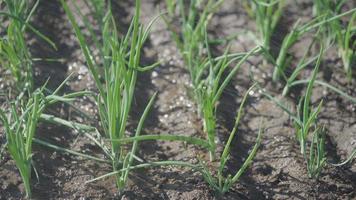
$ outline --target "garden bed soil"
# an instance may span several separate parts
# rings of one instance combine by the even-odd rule
[[[122,195],[118,196],[114,178],[108,178],[88,184],[83,183],[96,177],[110,172],[111,166],[62,153],[42,146],[35,145],[34,162],[39,175],[38,180],[33,174],[32,183],[34,199],[193,199],[197,200],[222,199],[356,199],[356,167],[354,163],[339,167],[327,166],[317,181],[308,178],[304,161],[300,153],[291,121],[287,114],[256,90],[248,99],[237,136],[234,140],[227,171],[233,173],[237,171],[253,146],[262,120],[265,128],[262,143],[254,161],[238,183],[223,197],[217,197],[204,181],[200,174],[189,169],[173,167],[158,167],[136,171],[132,174],[127,188]],[[203,138],[202,123],[197,114],[197,109],[191,97],[189,76],[176,47],[163,21],[159,19],[153,27],[149,40],[145,46],[143,63],[148,65],[159,59],[163,63],[151,72],[140,74],[129,128],[132,132],[151,94],[158,90],[158,95],[153,108],[145,124],[145,134],[172,134],[192,136]],[[86,89],[95,90],[94,84],[89,73],[69,22],[58,1],[48,1],[42,0],[32,22],[43,33],[57,43],[58,51],[53,50],[36,37],[29,35],[33,57],[58,58],[62,62],[35,62],[36,84],[41,86],[50,76],[49,87],[54,88],[72,72],[74,76],[66,86],[67,92]],[[327,161],[335,163],[340,162],[349,156],[356,146],[356,117],[355,106],[331,91],[316,85],[313,94],[313,102],[317,103],[321,99],[325,99],[320,121],[324,123],[327,131]],[[218,108],[219,140],[220,151],[227,138],[243,95],[252,84],[249,74],[253,71],[253,78],[279,99],[292,107],[297,103],[296,96],[300,96],[303,86],[292,90],[290,96],[284,97],[279,96],[283,88],[279,85],[271,83],[272,66],[264,63],[261,57],[255,57],[243,66],[224,94]],[[254,47],[254,39],[243,32],[256,30],[254,22],[243,9],[240,1],[226,0],[221,10],[215,15],[210,24],[211,36],[221,38],[241,32],[233,42],[232,51],[246,51]],[[182,160],[196,163],[198,157],[207,159],[207,151],[178,142],[141,142],[138,156],[147,161],[172,160]],[[102,152],[82,135],[63,127],[41,123],[36,136],[57,145],[103,158]],[[340,61],[333,48],[327,52],[318,77],[347,92],[352,96],[356,96],[355,79],[348,85]],[[9,156],[5,153],[0,162],[0,199],[22,199],[24,193],[19,174]],[[278,38],[286,32],[297,18],[310,19],[312,9],[312,1],[305,1],[292,2],[287,8],[273,44],[277,49],[280,43]],[[71,107],[61,105],[51,108],[51,112],[70,120],[97,125],[97,118],[86,119]],[[122,1],[118,5],[114,3],[114,13],[122,28],[126,28],[133,13],[133,1]],[[163,10],[163,1],[155,0],[143,0],[141,21],[146,24]],[[84,98],[75,102],[75,106],[91,116],[95,115],[95,104],[92,99]],[[296,56],[295,62],[302,54],[309,41],[307,37],[292,50]],[[224,50],[224,45],[216,45],[213,52],[220,55]],[[312,68],[308,68],[303,76],[308,77]],[[2,144],[4,141],[4,132],[0,129]],[[87,9],[83,4],[79,4],[85,13]],[[5,107],[5,99],[1,97],[1,103]]]

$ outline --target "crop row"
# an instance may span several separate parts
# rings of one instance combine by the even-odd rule
[[[62,6],[71,24],[98,92],[82,91],[61,95],[61,90],[72,74],[54,91],[47,90],[46,85],[35,89],[33,77],[33,60],[25,36],[29,30],[56,50],[56,44],[32,26],[30,20],[39,3],[25,0],[2,0],[0,16],[4,17],[8,22],[0,39],[0,65],[8,71],[15,83],[15,98],[9,101],[8,109],[0,109],[0,119],[6,135],[5,148],[15,162],[24,183],[27,197],[31,198],[31,175],[33,170],[32,149],[33,142],[61,151],[112,166],[112,172],[98,177],[87,182],[91,182],[114,175],[119,193],[124,190],[131,171],[140,168],[171,165],[185,167],[201,173],[208,185],[219,195],[226,193],[239,179],[253,161],[262,139],[264,123],[262,119],[255,144],[241,167],[231,174],[227,174],[226,165],[229,159],[232,142],[237,132],[250,91],[260,89],[261,93],[289,114],[295,126],[296,139],[306,164],[306,172],[310,178],[318,178],[323,168],[326,164],[325,139],[324,125],[318,123],[318,117],[323,105],[322,101],[314,108],[311,102],[311,98],[314,85],[318,84],[328,88],[355,104],[356,98],[350,96],[341,90],[317,79],[317,75],[324,53],[332,46],[337,46],[349,83],[353,78],[352,67],[355,61],[356,42],[351,39],[356,36],[355,22],[356,8],[344,11],[345,1],[318,0],[314,1],[314,18],[306,23],[297,20],[291,30],[283,39],[277,54],[272,53],[271,41],[284,9],[289,4],[284,0],[260,0],[244,1],[243,5],[249,14],[256,22],[258,33],[256,46],[246,52],[231,53],[229,45],[219,57],[212,54],[211,47],[213,39],[208,33],[209,22],[225,0],[192,0],[188,2],[181,0],[166,0],[167,12],[156,17],[146,26],[140,25],[141,0],[135,0],[135,13],[127,32],[123,34],[119,32],[110,1],[86,0],[99,31],[95,28],[88,16],[82,13],[74,0],[68,5],[66,1],[61,0]],[[141,66],[142,49],[149,36],[152,27],[158,19],[163,19],[182,56],[185,66],[189,73],[196,106],[203,125],[204,138],[190,137],[182,135],[166,134],[154,135],[142,134],[144,123],[155,101],[156,93],[150,98],[133,134],[128,136],[128,121],[132,107],[138,74],[146,72],[160,66],[160,62],[147,66]],[[280,94],[287,95],[291,88],[297,85],[306,84],[306,90],[299,98],[299,103],[295,112],[271,95],[257,81],[250,87],[240,103],[233,127],[221,153],[217,152],[217,107],[223,93],[245,63],[253,56],[264,56],[265,62],[274,65],[272,81],[286,85]],[[137,155],[139,143],[148,140],[158,140],[179,141],[204,148],[210,156],[210,160],[202,160],[198,163],[167,160],[152,162],[144,162]],[[81,132],[106,155],[104,159],[56,146],[36,138],[36,131],[39,121],[66,126]],[[82,96],[88,96],[95,99],[99,117],[100,128],[59,118],[45,113],[48,106],[58,103],[69,103]],[[313,33],[313,39],[297,65],[292,70],[290,49],[307,33]],[[299,79],[301,72],[310,65],[315,66],[309,79]],[[312,55],[312,48],[318,48],[318,54]],[[85,28],[78,26],[78,20],[84,23]],[[356,152],[355,150],[350,158],[343,164],[352,159]]]

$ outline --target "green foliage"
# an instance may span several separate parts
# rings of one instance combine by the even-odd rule
[[[184,61],[192,79],[193,87],[196,88],[199,84],[196,79],[199,75],[197,67],[203,64],[206,57],[204,55],[205,43],[206,27],[210,19],[214,13],[222,3],[225,0],[210,0],[206,1],[196,0],[191,1],[187,6],[183,0],[179,0],[176,2],[179,12],[180,22],[179,32],[174,31],[174,27],[170,24],[168,19],[165,19],[168,27],[171,31],[173,37],[183,57]]]
[[[3,0],[5,9],[0,12],[0,16],[4,16],[8,20],[8,24],[6,28],[6,34],[0,38],[0,66],[1,66],[9,70],[16,83],[17,90],[24,93],[28,90],[33,91],[33,60],[30,51],[26,42],[25,34],[27,30],[31,30],[33,33],[56,49],[56,45],[49,39],[29,24],[29,22],[39,3],[39,0],[38,0],[33,4],[27,0]]]
[[[352,66],[355,65],[356,53],[355,51],[356,47],[356,41],[352,38],[356,36],[356,11],[354,11],[351,17],[347,20],[346,25],[341,18],[329,22],[322,26],[321,36],[326,44],[330,44],[334,42],[337,44],[338,48],[339,55],[343,63],[344,69],[346,73],[348,80],[351,81],[352,77]],[[317,16],[322,17],[322,19],[326,19],[331,17],[342,13],[342,8],[347,1],[343,0],[314,0],[314,15]]]
[[[321,109],[322,105],[322,100],[319,104],[316,109],[312,109],[310,104],[312,92],[317,73],[318,72],[324,49],[322,48],[318,57],[318,59],[311,78],[308,85],[304,98],[301,98],[300,102],[298,106],[298,111],[297,116],[300,120],[294,120],[296,131],[297,137],[299,141],[302,154],[306,160],[307,164],[308,174],[311,178],[317,178],[321,171],[324,164],[325,160],[324,136],[320,131],[324,129],[315,128],[315,130],[313,133],[313,138],[310,145],[309,150],[310,153],[309,160],[306,155],[307,153],[307,148],[306,148],[308,136],[311,131],[311,128],[317,126],[317,117]],[[319,153],[315,153],[316,150]]]
[[[210,186],[218,195],[222,195],[227,192],[228,192],[232,185],[236,183],[246,170],[251,164],[256,154],[262,138],[262,133],[263,129],[260,128],[256,142],[249,155],[244,162],[240,168],[235,174],[225,176],[224,172],[226,168],[227,161],[229,160],[230,151],[233,139],[237,133],[239,123],[243,113],[243,109],[248,97],[249,92],[253,90],[256,85],[253,85],[245,94],[242,101],[236,118],[234,127],[230,134],[221,157],[219,157],[218,166],[212,170],[207,167],[204,161],[202,161],[198,164],[192,164],[187,162],[179,161],[165,161],[151,162],[140,164],[133,166],[129,166],[98,177],[87,182],[88,183],[110,176],[116,175],[128,170],[152,167],[159,166],[178,166],[182,167],[189,168],[202,174],[204,179]],[[180,136],[162,135],[145,135],[141,136],[137,136],[124,139],[116,140],[117,142],[124,143],[132,142],[134,143],[143,140],[161,140],[178,141],[182,141],[197,145],[208,148],[211,148],[209,143],[207,143],[203,140],[197,139],[193,137]],[[217,171],[217,177],[215,175]]]
[[[217,106],[222,95],[228,85],[244,63],[252,56],[262,52],[270,62],[276,66],[273,75],[274,82],[282,78],[287,82],[282,95],[287,94],[291,87],[300,84],[308,84],[305,93],[299,100],[296,113],[265,92],[264,94],[289,114],[294,124],[296,136],[300,146],[300,151],[305,161],[309,178],[318,178],[326,164],[325,139],[325,129],[318,124],[318,117],[323,105],[322,100],[316,107],[312,106],[311,98],[314,85],[318,84],[327,87],[351,101],[356,102],[355,98],[335,87],[316,79],[324,50],[324,46],[329,47],[336,41],[348,79],[352,80],[352,68],[354,64],[356,44],[354,40],[356,32],[355,26],[356,8],[343,12],[342,8],[346,0],[314,0],[314,18],[303,25],[299,19],[283,40],[278,56],[274,59],[271,55],[271,38],[281,17],[286,0],[259,0],[243,1],[247,11],[256,21],[262,46],[258,46],[247,52],[239,53],[229,53],[231,47],[227,47],[222,56],[214,57],[209,46],[219,40],[210,40],[207,31],[208,23],[224,0],[165,0],[168,14],[164,19],[181,54],[191,79],[194,95],[199,114],[202,118],[206,139],[180,135],[163,134],[155,135],[150,134],[142,135],[142,129],[156,98],[156,92],[150,99],[138,122],[136,129],[132,135],[128,134],[128,121],[131,111],[138,74],[152,69],[160,63],[142,67],[140,63],[143,46],[156,19],[152,20],[146,27],[140,24],[141,0],[135,0],[135,14],[125,35],[120,34],[111,7],[111,1],[93,0],[83,1],[93,15],[94,22],[85,15],[74,1],[70,1],[70,7],[65,0],[60,1],[72,25],[88,67],[97,89],[97,93],[84,91],[59,96],[58,91],[66,84],[67,79],[51,94],[45,96],[45,86],[33,91],[33,61],[25,37],[26,30],[30,30],[55,48],[54,43],[31,26],[29,22],[38,5],[39,0],[33,4],[27,0],[0,0],[5,9],[0,12],[0,16],[4,16],[8,22],[4,35],[0,39],[0,65],[8,70],[16,81],[18,90],[23,92],[15,101],[10,103],[10,110],[0,110],[0,121],[5,130],[6,140],[5,148],[15,162],[23,181],[27,197],[31,198],[31,176],[33,168],[36,173],[33,163],[33,142],[60,151],[111,165],[113,171],[86,182],[90,182],[110,176],[116,176],[116,184],[120,193],[124,190],[132,170],[158,166],[172,166],[185,167],[201,173],[204,179],[218,195],[223,195],[237,182],[252,162],[261,143],[263,128],[260,127],[255,144],[242,166],[233,173],[227,173],[227,167],[232,147],[249,93],[256,87],[257,83],[248,90],[243,98],[236,116],[235,123],[221,154],[217,156]],[[199,146],[209,151],[211,162],[201,161],[197,164],[181,161],[169,161],[145,162],[136,156],[140,142],[149,140],[178,141]],[[105,155],[104,159],[57,146],[35,138],[37,124],[41,121],[63,125],[77,130],[101,148]],[[71,102],[76,96],[88,95],[95,98],[100,120],[100,129],[91,126],[69,121],[44,113],[47,106],[59,102]],[[291,58],[288,54],[292,46],[306,34],[316,29],[314,39],[307,48],[304,55],[290,76],[286,76],[285,72],[289,65]],[[302,70],[316,62],[311,78],[305,80],[297,80]],[[318,38],[322,40],[320,53],[316,56],[309,56]],[[350,161],[356,154],[355,150],[348,160],[340,164],[332,164],[338,166]],[[84,27],[79,27],[77,17],[84,23]],[[352,15],[346,22],[342,17]],[[84,35],[84,29],[90,33]]]
[[[326,164],[325,142],[325,133],[324,128],[317,127],[315,131],[313,133],[313,139],[312,139],[309,151],[309,157],[307,161],[307,164],[308,174],[310,178],[318,178],[322,170]]]
[[[116,175],[117,179],[117,186],[122,192],[128,179],[129,169],[132,164],[137,148],[138,140],[133,141],[132,150],[127,152],[125,146],[121,145],[118,140],[126,138],[127,122],[129,114],[131,109],[138,72],[143,72],[151,69],[158,64],[145,67],[140,67],[141,53],[144,43],[148,36],[152,23],[145,28],[139,22],[141,4],[141,0],[136,0],[136,8],[134,17],[128,31],[124,37],[120,38],[112,12],[110,3],[105,10],[102,6],[94,7],[94,12],[99,24],[101,33],[100,38],[94,33],[94,29],[87,19],[77,7],[77,12],[82,18],[86,27],[90,32],[90,38],[94,43],[95,49],[99,51],[99,62],[96,61],[87,41],[77,23],[72,12],[65,1],[61,2],[66,13],[72,24],[88,66],[100,94],[96,97],[100,118],[100,122],[105,133],[98,135],[110,140],[110,148],[105,147],[103,143],[97,142],[102,148],[111,160],[113,171],[120,169],[126,169]],[[147,106],[137,127],[135,137],[140,135],[143,123],[149,110],[153,103],[154,95]],[[96,5],[94,1],[90,1],[89,5]],[[101,68],[104,73],[100,75]],[[103,76],[103,80],[99,79]]]
[[[208,59],[201,64],[195,67],[199,74],[196,76],[194,82],[198,83],[195,89],[196,99],[203,117],[204,125],[204,130],[207,134],[208,141],[212,148],[212,151],[210,151],[210,158],[214,159],[215,155],[214,155],[216,147],[216,110],[218,102],[224,90],[238,71],[242,64],[244,64],[249,57],[259,51],[259,47],[254,48],[250,52],[246,53],[242,53],[238,56],[229,58],[228,49],[225,52],[223,56],[213,59],[210,54],[207,36],[206,34],[206,44],[208,52]],[[238,59],[239,58],[241,59],[239,61],[230,72],[227,72],[229,68],[229,65]]]
[[[58,91],[64,86],[64,83],[69,79],[66,79],[56,90],[55,92],[49,95],[45,96],[44,91],[45,86],[30,93],[28,99],[24,97],[12,102],[10,108],[7,112],[0,110],[0,121],[5,129],[6,139],[6,148],[14,161],[20,173],[24,184],[27,198],[31,198],[31,189],[30,182],[33,163],[32,158],[33,154],[32,150],[32,146],[37,126],[42,114],[47,106],[60,101],[65,102],[72,101],[74,97],[83,95],[83,92],[73,93],[61,96],[57,95]]]
[[[308,83],[306,91],[303,97],[301,98],[297,107],[297,113],[292,112],[289,108],[266,92],[263,94],[274,102],[281,108],[290,115],[294,124],[295,129],[296,133],[296,137],[299,143],[300,147],[300,151],[307,164],[307,169],[309,177],[313,178],[317,178],[325,165],[325,136],[324,129],[319,127],[317,123],[318,115],[322,107],[322,100],[314,110],[311,105],[311,99],[313,87],[316,82],[316,77],[322,58],[324,48],[322,47],[318,56],[316,64],[311,77],[307,82]],[[308,140],[310,134],[312,134],[312,139],[309,143]],[[309,156],[307,156],[307,152],[309,152]]]
[[[247,99],[249,92],[253,90],[256,85],[253,85],[245,94],[241,103],[240,104],[239,110],[236,117],[235,122],[233,129],[230,134],[227,142],[224,147],[223,153],[219,158],[219,164],[217,167],[217,178],[213,175],[215,171],[212,171],[207,168],[204,163],[201,163],[202,167],[201,173],[202,173],[205,180],[210,186],[218,195],[222,195],[230,190],[233,184],[235,184],[246,170],[248,166],[250,166],[257,152],[259,146],[261,142],[262,134],[262,128],[260,128],[256,141],[255,145],[239,170],[237,170],[235,174],[228,174],[227,177],[224,173],[225,168],[226,170],[226,165],[229,158],[232,142],[237,132],[239,124],[241,118],[243,113],[243,109]]]
[[[282,77],[286,80],[287,78],[285,74],[285,71],[289,65],[290,58],[288,56],[288,51],[304,34],[321,27],[328,23],[334,22],[334,21],[339,19],[344,16],[346,16],[352,14],[356,11],[356,9],[352,9],[350,10],[337,15],[330,16],[326,18],[322,15],[317,17],[310,21],[302,25],[299,19],[294,25],[292,29],[284,38],[278,55],[274,62],[275,66],[276,66],[273,75],[273,80],[276,81],[280,79],[280,77]],[[267,58],[271,58],[270,54]],[[268,54],[267,50],[265,53]]]
[[[210,52],[207,30],[207,26],[209,21],[218,8],[224,1],[222,0],[216,1],[212,0],[206,1],[200,1],[194,0],[186,5],[183,0],[179,0],[176,2],[179,12],[179,17],[181,18],[180,31],[176,32],[167,18],[165,20],[180,51],[190,75],[192,82],[195,100],[198,106],[198,110],[203,119],[204,131],[207,135],[207,139],[211,147],[210,156],[211,160],[215,158],[216,141],[216,106],[222,93],[233,77],[244,62],[252,55],[258,52],[259,48],[257,47],[247,53],[229,54],[227,49],[223,56],[213,58]],[[239,59],[241,59],[229,73],[225,78],[229,65]],[[168,6],[173,5],[173,1],[168,1]]]
[[[9,14],[17,18],[10,17],[8,18],[9,22],[6,28],[6,35],[0,39],[0,65],[10,70],[11,73],[15,80],[18,90],[22,91],[23,88],[32,90],[33,86],[32,69],[32,60],[30,52],[26,43],[25,36],[26,25],[22,22],[28,22],[32,15],[38,4],[38,1],[34,4],[32,8],[30,2],[26,0],[4,0],[5,6],[4,11]],[[19,20],[15,19],[18,18]]]
[[[246,9],[250,12],[248,13],[252,14],[256,21],[257,27],[259,31],[261,36],[260,35],[261,45],[270,53],[271,39],[282,14],[285,3],[285,0],[249,0],[245,2]]]
[[[223,2],[222,0],[218,1],[210,0],[206,1],[192,0],[187,6],[183,0],[178,0],[176,3],[179,11],[180,23],[179,32],[176,32],[170,23],[169,20],[164,18],[169,29],[171,30],[172,36],[178,47],[191,77],[195,99],[198,105],[199,114],[203,115],[204,125],[204,130],[210,145],[211,145],[210,158],[214,159],[215,150],[216,146],[215,141],[215,128],[216,124],[215,113],[215,105],[212,99],[205,99],[207,94],[213,92],[205,87],[210,86],[215,83],[211,69],[213,64],[208,62],[212,59],[208,59],[204,53],[207,38],[206,27],[209,20],[218,7]],[[220,65],[226,65],[227,60],[224,63],[220,62],[217,67],[226,68]],[[167,7],[173,5],[173,1],[168,1]],[[206,69],[210,71],[212,75],[206,75]],[[208,80],[204,81],[204,79],[209,79],[210,76],[210,83]],[[213,95],[209,95],[214,99]],[[175,16],[169,16],[172,18]]]
[[[16,166],[20,172],[25,188],[26,196],[30,198],[31,196],[31,189],[30,184],[32,160],[32,140],[34,136],[40,114],[40,102],[43,98],[39,92],[36,92],[29,100],[26,105],[20,105],[21,111],[17,111],[17,106],[13,103],[11,107],[10,115],[8,116],[2,111],[0,111],[0,119],[4,127],[6,135],[7,149],[11,156],[15,162]]]

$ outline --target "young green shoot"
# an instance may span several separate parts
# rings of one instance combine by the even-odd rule
[[[269,94],[265,93],[263,94],[274,102],[286,112],[289,114],[293,121],[296,133],[296,137],[299,143],[300,147],[300,151],[306,163],[307,167],[308,176],[311,178],[317,178],[325,165],[325,137],[324,128],[320,128],[317,123],[318,115],[321,110],[323,102],[321,101],[316,108],[313,109],[311,105],[311,99],[313,87],[316,81],[316,77],[322,58],[324,48],[322,47],[318,56],[315,67],[310,78],[307,83],[308,83],[305,95],[301,98],[297,107],[297,112],[295,113],[291,111],[288,107],[284,105]],[[308,142],[309,135],[312,134],[312,140]],[[309,156],[307,154],[309,151]]]
[[[317,127],[317,118],[322,106],[322,100],[319,104],[316,109],[312,109],[310,101],[314,84],[316,77],[321,61],[324,50],[322,46],[318,59],[305,93],[304,98],[301,98],[297,109],[298,109],[297,115],[300,120],[294,122],[296,130],[296,134],[299,141],[300,147],[301,152],[307,163],[308,175],[312,178],[317,178],[320,173],[325,162],[325,147],[323,142],[325,142],[323,130]],[[307,156],[307,147],[306,147],[309,134],[310,134],[312,127],[316,127],[313,133],[311,144],[309,148],[309,159]]]
[[[222,195],[227,192],[228,192],[232,185],[236,183],[244,172],[245,172],[247,168],[252,162],[257,152],[257,150],[261,142],[262,132],[262,128],[260,128],[255,145],[239,170],[237,170],[235,174],[229,174],[225,177],[224,172],[227,162],[229,158],[232,142],[237,132],[239,124],[241,118],[243,113],[243,109],[247,99],[249,92],[253,90],[256,85],[253,85],[245,94],[239,108],[235,121],[234,127],[229,136],[227,143],[225,144],[223,152],[219,159],[219,165],[217,168],[217,177],[214,177],[213,172],[208,169],[208,168],[204,166],[204,163],[202,163],[203,167],[201,172],[205,180],[214,190],[218,195]]]
[[[224,90],[243,63],[252,55],[258,52],[260,48],[256,47],[247,53],[231,54],[228,53],[229,48],[225,51],[224,55],[213,59],[209,49],[209,42],[207,32],[207,25],[212,16],[217,9],[223,2],[223,0],[215,1],[211,0],[207,1],[200,1],[192,0],[187,6],[183,0],[178,0],[177,5],[180,16],[182,19],[180,27],[181,31],[178,34],[166,18],[165,20],[182,55],[187,68],[189,72],[193,87],[194,97],[198,107],[198,114],[203,118],[204,131],[207,135],[207,139],[211,147],[210,153],[210,159],[214,160],[215,156],[216,142],[216,107]],[[229,65],[239,59],[241,59],[229,73],[225,78]]]
[[[325,141],[325,132],[324,127],[316,127],[316,128],[312,135],[312,138],[309,150],[309,157],[307,161],[307,165],[308,175],[311,178],[318,178],[323,168],[325,167],[326,163]]]
[[[0,119],[4,127],[6,136],[7,145],[7,149],[15,163],[19,171],[24,184],[25,189],[26,193],[26,197],[31,198],[31,187],[30,182],[32,167],[32,140],[34,136],[39,116],[40,115],[39,110],[41,98],[40,93],[35,93],[32,98],[31,97],[26,105],[21,106],[21,113],[18,113],[16,106],[12,103],[11,108],[10,115],[8,116],[2,111],[0,109]]]
[[[6,113],[0,109],[0,121],[3,125],[6,136],[6,148],[14,161],[23,181],[27,197],[31,199],[31,186],[30,182],[31,178],[31,173],[33,166],[32,156],[33,156],[32,146],[38,122],[40,119],[42,114],[47,106],[56,103],[60,101],[64,102],[72,101],[75,97],[83,94],[83,92],[73,93],[61,96],[57,95],[58,91],[64,86],[64,83],[69,79],[66,79],[57,89],[55,92],[47,96],[43,93],[45,86],[30,93],[28,98],[18,99],[14,102],[11,102],[10,110]]]
[[[126,147],[117,141],[129,137],[126,135],[127,127],[127,122],[132,105],[138,72],[143,72],[151,69],[158,64],[145,67],[140,66],[142,48],[144,43],[148,37],[152,24],[151,22],[146,28],[140,24],[139,20],[140,16],[141,0],[136,0],[135,8],[135,14],[126,35],[120,38],[114,17],[113,18],[110,2],[106,9],[95,9],[95,12],[100,12],[94,15],[102,18],[97,18],[100,28],[102,26],[100,38],[94,33],[94,29],[87,18],[81,13],[80,9],[76,9],[77,13],[82,17],[86,27],[90,33],[90,38],[94,43],[95,48],[99,53],[99,61],[95,60],[89,44],[82,31],[79,27],[73,13],[65,1],[61,0],[62,5],[73,27],[90,71],[99,92],[96,101],[99,111],[100,121],[104,134],[96,135],[110,141],[110,148],[103,147],[104,143],[96,142],[103,149],[108,149],[107,156],[111,161],[113,171],[123,170],[116,174],[116,184],[120,193],[124,189],[130,171],[130,167],[133,163],[138,146],[138,141],[134,140],[130,151]],[[147,116],[148,111],[152,105],[155,95],[154,95],[147,106],[141,118],[135,133],[135,138],[140,136],[143,123]],[[103,73],[99,73],[102,67]],[[91,4],[96,3],[92,0]]]
[[[17,87],[21,92],[23,88],[32,90],[33,86],[32,69],[32,62],[30,52],[26,43],[25,38],[25,30],[26,26],[20,21],[14,18],[9,17],[9,23],[7,27],[7,32],[6,36],[0,39],[0,65],[6,68],[10,71],[12,75],[15,80]],[[7,13],[17,17],[24,21],[28,21],[36,8],[38,4],[38,0],[34,5],[32,9],[30,9],[30,2],[25,0],[4,0],[5,8]]]
[[[303,25],[302,26],[300,20],[297,21],[290,32],[283,40],[280,51],[274,64],[276,66],[273,73],[273,81],[275,81],[279,80],[281,76],[285,79],[287,79],[286,75],[284,73],[289,63],[290,59],[288,56],[288,52],[291,47],[306,33],[307,33],[328,23],[332,22],[341,18],[342,17],[352,14],[356,11],[356,8],[350,10],[337,15],[331,16],[327,18],[324,18],[324,16],[319,16],[315,18],[307,23]],[[265,53],[267,53],[268,55],[268,53],[265,49]]]
[[[270,52],[271,44],[271,39],[273,35],[275,32],[276,27],[279,21],[282,14],[285,3],[285,0],[250,0],[245,3],[246,8],[248,12],[252,14],[255,19],[258,31],[260,32],[260,36],[261,44],[268,52]]]
[[[355,11],[345,24],[341,19],[334,20],[326,24],[322,28],[322,32],[321,34],[325,43],[330,44],[336,42],[338,49],[339,55],[342,61],[348,80],[351,81],[352,77],[352,65],[354,65],[356,55],[355,54],[356,42],[351,38],[355,37],[356,33],[355,24],[356,26],[356,13]],[[342,8],[347,1],[343,0],[338,0],[334,1],[330,0],[314,0],[314,15],[324,17],[320,20],[326,19],[339,14],[342,13]]]
[[[205,41],[208,53],[208,59],[199,65],[195,66],[195,70],[198,72],[197,75],[193,81],[196,83],[195,94],[196,99],[203,117],[204,131],[207,135],[208,142],[211,146],[210,157],[213,161],[215,157],[216,141],[216,113],[217,105],[223,92],[228,84],[229,84],[240,68],[246,61],[250,56],[258,52],[260,48],[258,46],[245,54],[242,54],[236,57],[229,58],[228,52],[229,48],[227,49],[221,59],[213,59],[209,50],[208,37],[206,32],[206,37]],[[239,62],[234,66],[230,72],[228,72],[229,67],[236,59],[240,58]]]
[[[28,45],[25,39],[25,34],[27,30],[31,30],[35,34],[51,45],[54,48],[56,48],[54,43],[49,39],[29,24],[29,22],[37,7],[40,1],[35,1],[33,5],[30,1],[26,0],[3,0],[5,10],[0,11],[0,16],[3,16],[7,18],[9,23],[7,25],[6,30],[6,34],[0,38],[0,65],[6,69],[8,69],[12,76],[15,81],[15,84],[18,92],[25,92],[29,89],[31,92],[33,89],[33,59],[30,52]]]
[[[235,122],[234,128],[231,132],[222,154],[218,163],[220,165],[216,167],[216,171],[211,171],[203,161],[198,164],[192,164],[188,162],[180,161],[166,161],[150,162],[127,167],[98,177],[91,180],[86,183],[88,183],[119,174],[127,170],[132,170],[136,169],[154,167],[161,166],[176,166],[188,168],[198,172],[202,174],[205,180],[209,185],[218,195],[222,195],[227,192],[236,183],[246,170],[251,164],[256,154],[262,138],[262,133],[263,129],[260,128],[255,144],[250,153],[240,168],[235,174],[224,175],[224,171],[229,157],[233,139],[237,133],[239,123],[243,113],[243,109],[248,97],[249,92],[253,90],[256,85],[253,85],[245,94],[239,108]],[[209,144],[204,141],[205,140],[195,141],[198,140],[191,137],[186,137],[182,136],[178,137],[166,135],[152,135],[148,136],[144,135],[142,136],[136,136],[136,138],[130,138],[119,140],[117,140],[123,143],[130,142],[136,142],[142,140],[154,140],[158,139],[163,140],[171,140],[175,141],[179,140],[182,141],[189,142],[196,145],[200,145],[204,147]],[[215,176],[215,172],[217,172],[217,177]]]

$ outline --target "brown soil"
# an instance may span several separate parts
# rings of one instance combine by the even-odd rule
[[[254,162],[241,179],[222,199],[356,199],[356,166],[354,162],[341,167],[332,167],[328,165],[318,181],[307,178],[305,162],[300,154],[293,127],[287,114],[256,91],[248,100],[238,134],[233,145],[231,160],[227,170],[233,174],[241,165],[255,141],[261,119],[265,121],[266,130],[263,135],[263,140]],[[111,166],[69,155],[36,145],[34,159],[40,178],[32,177],[34,199],[194,199],[199,200],[218,199],[204,181],[200,174],[187,169],[172,167],[155,168],[135,171],[132,175],[128,186],[122,196],[118,196],[114,178],[109,178],[88,184],[83,182],[111,171]],[[153,92],[159,92],[153,109],[145,125],[145,133],[156,134],[165,133],[203,137],[202,126],[194,103],[191,99],[189,77],[176,47],[163,21],[159,20],[154,26],[148,42],[145,47],[143,63],[152,63],[158,60],[163,61],[162,65],[151,72],[140,75],[130,123],[134,126]],[[74,36],[72,29],[58,1],[41,1],[32,23],[43,33],[56,42],[59,51],[52,50],[38,38],[29,35],[33,57],[60,58],[65,61],[56,63],[36,62],[36,84],[40,85],[50,76],[50,87],[54,88],[72,72],[76,74],[66,87],[67,92],[88,89],[94,90],[94,85]],[[356,146],[356,106],[325,88],[317,86],[314,91],[313,103],[323,99],[325,103],[321,115],[320,121],[327,129],[327,154],[329,162],[337,163],[349,156]],[[303,92],[303,87],[295,88],[288,97],[279,97],[282,87],[271,83],[272,66],[264,64],[261,58],[253,58],[241,70],[224,94],[219,106],[218,120],[220,149],[232,127],[235,114],[244,93],[251,84],[249,73],[253,71],[253,78],[259,81],[266,89],[292,107],[297,103],[297,97]],[[233,42],[232,51],[245,51],[254,47],[254,39],[243,33],[245,31],[255,31],[255,24],[243,10],[240,1],[228,0],[212,20],[210,28],[212,36],[221,38],[237,33],[242,33]],[[139,156],[147,161],[170,160],[180,160],[196,162],[197,156],[206,157],[206,151],[192,146],[176,142],[141,142]],[[42,123],[38,129],[37,137],[57,145],[93,155],[104,157],[99,149],[83,136],[71,130]],[[5,152],[0,161],[0,199],[22,199],[24,191],[20,176],[9,156]],[[331,49],[325,57],[318,77],[347,92],[352,96],[356,96],[355,79],[352,84],[347,84],[340,60],[336,55],[336,49]],[[297,18],[310,19],[312,1],[303,0],[288,7],[272,46],[278,48],[281,38]],[[142,5],[142,22],[146,24],[163,9],[163,0],[143,0]],[[53,107],[50,112],[59,113],[61,117],[81,122],[97,124],[96,118],[89,119],[81,117],[72,107],[64,106]],[[114,6],[116,17],[124,30],[133,13],[131,0]],[[84,98],[76,101],[76,107],[93,116],[95,112],[95,105],[92,99]],[[297,61],[303,53],[308,41],[308,36],[292,49]],[[7,91],[9,87],[4,79],[0,79],[1,90]],[[217,54],[223,52],[224,44],[214,48]],[[5,107],[5,98],[0,95],[0,103]],[[0,142],[4,144],[4,135],[1,128]],[[310,75],[310,67],[305,73],[306,77]],[[86,8],[82,5],[84,13]]]

